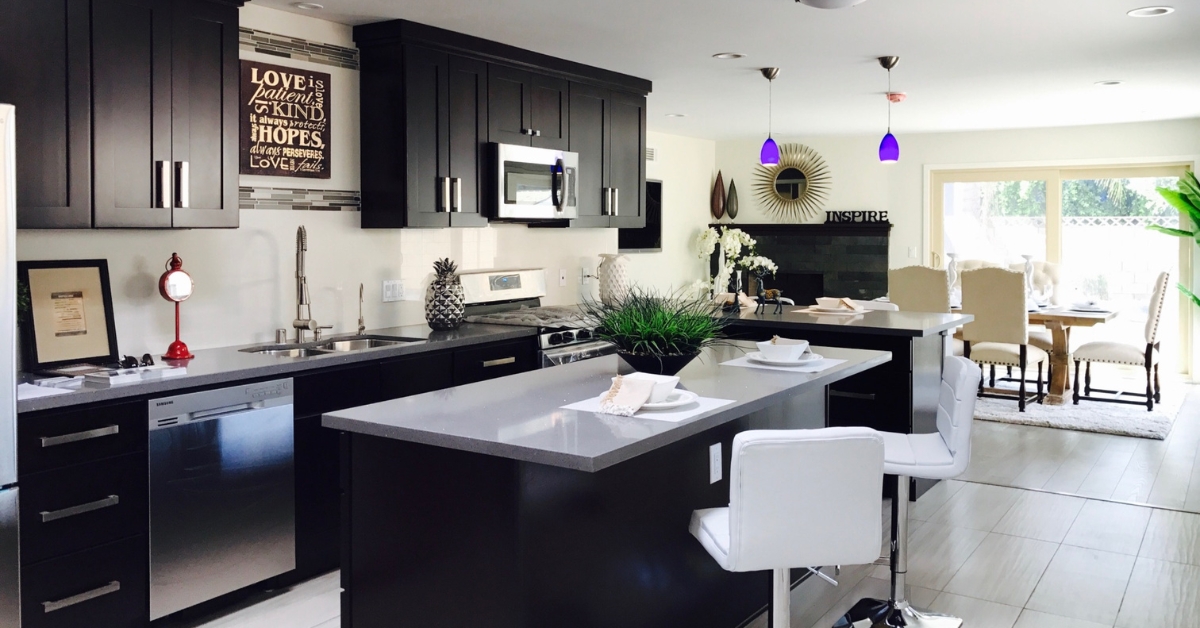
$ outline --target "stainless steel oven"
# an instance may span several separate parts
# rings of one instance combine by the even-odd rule
[[[491,144],[495,170],[495,200],[494,219],[520,221],[573,219],[578,217],[578,194],[577,187],[579,162],[577,153],[504,144]]]

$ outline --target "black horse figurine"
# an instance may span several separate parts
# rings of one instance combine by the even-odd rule
[[[758,304],[754,314],[765,313],[766,305],[771,304],[776,305],[774,314],[783,314],[783,303],[782,292],[777,289],[764,289],[762,279],[760,276],[758,283],[759,289],[756,296],[756,300]]]

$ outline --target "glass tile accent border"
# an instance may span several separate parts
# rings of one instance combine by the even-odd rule
[[[355,48],[349,48],[246,28],[239,28],[239,49],[337,67],[359,71],[359,51]]]
[[[315,190],[311,189],[256,187],[240,186],[239,191],[239,208],[243,210],[310,210],[333,211],[360,211],[361,195],[359,191],[334,190]]]

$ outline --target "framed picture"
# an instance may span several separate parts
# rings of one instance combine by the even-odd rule
[[[83,364],[111,364],[119,361],[109,275],[106,260],[66,260],[62,261],[22,261],[17,264],[18,281],[23,290],[28,289],[28,303],[26,311],[20,313],[24,346],[24,371],[42,371]]]

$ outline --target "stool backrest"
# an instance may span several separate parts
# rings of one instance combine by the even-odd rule
[[[973,362],[960,356],[947,356],[944,362],[937,416],[937,428],[954,459],[952,475],[957,476],[965,472],[970,461],[971,445],[971,436],[978,386],[982,373],[980,367]]]
[[[920,266],[911,266],[889,271],[889,300],[903,311],[948,313],[951,311],[949,278],[947,270]]]
[[[1148,318],[1145,330],[1145,337],[1147,344],[1154,344],[1157,340],[1157,333],[1166,294],[1167,286],[1169,282],[1169,273],[1163,271],[1157,278],[1148,312]]]
[[[987,267],[963,272],[961,277],[962,287],[962,312],[974,316],[974,320],[963,327],[963,339],[972,342],[992,342],[1023,345],[1028,343],[1028,315],[1026,306],[1024,277],[1023,273],[1001,268]]]
[[[864,426],[807,430],[757,430],[738,433],[733,440],[730,479],[730,544],[727,568],[732,571],[753,571],[822,565],[871,563],[878,557],[882,532],[882,493],[884,442],[881,434]]]

